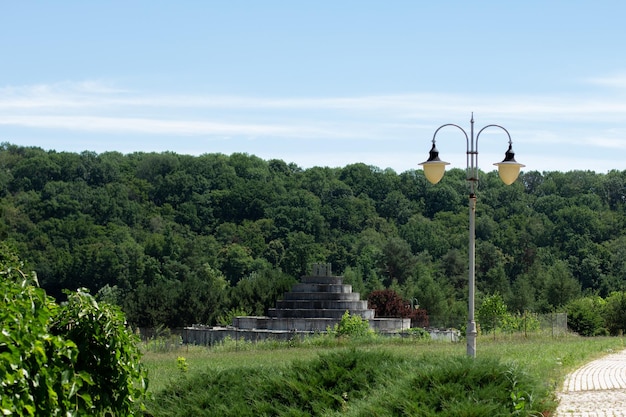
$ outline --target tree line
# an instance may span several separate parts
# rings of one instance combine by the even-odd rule
[[[465,321],[467,306],[468,232],[467,186],[463,169],[451,169],[437,186],[429,184],[419,169],[400,173],[360,163],[337,167],[302,168],[278,159],[266,160],[244,153],[191,156],[172,153],[60,152],[4,143],[0,145],[0,238],[20,254],[48,294],[62,301],[66,289],[88,288],[98,299],[119,305],[132,325],[146,327],[220,323],[235,313],[263,315],[315,262],[328,263],[364,299],[375,290],[393,289],[408,302],[428,311],[431,325],[456,326]],[[603,174],[587,171],[555,172],[524,171],[512,186],[503,186],[495,171],[480,173],[476,225],[477,305],[492,294],[500,294],[511,312],[549,312],[559,310],[584,295],[605,298],[623,289],[626,277],[626,171],[613,171]]]

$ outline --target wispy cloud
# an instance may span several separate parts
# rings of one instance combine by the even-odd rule
[[[266,97],[163,94],[147,94],[99,81],[86,81],[77,83],[68,82],[49,85],[19,86],[0,88],[0,125],[7,127],[64,130],[76,132],[146,134],[158,136],[197,136],[209,138],[244,138],[384,141],[405,141],[431,137],[436,124],[442,122],[464,123],[465,119],[453,120],[458,117],[468,117],[472,110],[485,122],[503,124],[515,131],[514,137],[526,143],[583,145],[590,144],[601,148],[626,149],[626,101],[612,96],[544,96],[530,95],[508,96],[490,95],[478,96],[425,93],[344,97]],[[613,78],[613,83],[626,82],[625,76]]]
[[[348,97],[263,97],[212,95],[148,94],[121,88],[95,81],[84,82],[0,88],[0,109],[7,110],[32,109],[51,110],[74,109],[95,109],[113,111],[139,109],[213,109],[236,110],[305,110],[355,112],[380,112],[384,115],[394,115],[398,118],[412,118],[418,120],[429,118],[436,114],[451,114],[470,111],[501,115],[510,118],[535,118],[542,119],[558,117],[562,121],[586,115],[591,119],[601,115],[626,113],[626,100],[618,98],[579,96],[568,97],[532,95],[506,96],[491,95],[475,96],[428,93],[413,93],[390,95],[375,95]],[[596,79],[595,83],[601,83],[626,86],[626,75],[619,77]]]
[[[609,75],[589,78],[585,81],[591,84],[599,85],[607,87],[611,87],[615,88],[626,89],[626,73],[617,73],[615,74]]]

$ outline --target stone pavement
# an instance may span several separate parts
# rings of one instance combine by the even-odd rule
[[[559,404],[554,417],[626,417],[626,350],[610,354],[600,359],[590,362],[567,376],[561,391],[558,394]]]

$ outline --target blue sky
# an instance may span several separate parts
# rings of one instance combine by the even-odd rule
[[[434,131],[444,123],[456,123],[469,132],[472,111],[477,132],[488,124],[500,124],[511,133],[517,160],[526,165],[525,171],[626,170],[626,1],[374,1],[360,0],[274,1],[59,1],[3,1],[0,16],[0,142],[65,151],[172,152],[190,154],[246,152],[267,159],[280,159],[302,166],[342,166],[359,162],[404,173],[426,159]],[[489,128],[479,137],[479,167],[486,172],[504,157],[508,137],[497,128]],[[441,157],[460,169],[465,167],[465,137],[455,128],[445,128],[436,135]]]

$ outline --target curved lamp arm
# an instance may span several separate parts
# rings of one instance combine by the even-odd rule
[[[456,124],[444,124],[437,129],[434,133],[432,141],[432,147],[430,151],[428,160],[419,164],[423,166],[424,174],[430,183],[436,184],[441,180],[445,172],[445,166],[450,164],[448,162],[442,161],[439,157],[439,153],[436,147],[436,134],[443,128],[449,126],[455,127],[462,131],[466,139],[466,148],[469,152],[469,145],[470,143],[469,138],[465,130]]]
[[[520,169],[525,166],[515,161],[511,136],[507,129],[497,124],[491,124],[483,127],[477,134],[474,141],[473,130],[473,125],[474,121],[472,116],[471,122],[472,128],[472,135],[471,142],[465,130],[455,124],[445,124],[436,129],[432,141],[433,145],[430,151],[428,160],[419,164],[423,166],[425,177],[433,184],[438,183],[443,177],[445,170],[445,166],[450,164],[441,160],[437,149],[435,143],[437,133],[443,128],[447,126],[453,126],[462,131],[466,139],[467,169],[467,179],[473,183],[478,180],[478,139],[481,133],[486,129],[492,127],[496,127],[502,130],[507,134],[509,145],[508,149],[505,154],[505,159],[501,162],[493,164],[498,166],[499,176],[506,185],[510,185],[516,180],[519,175]]]

